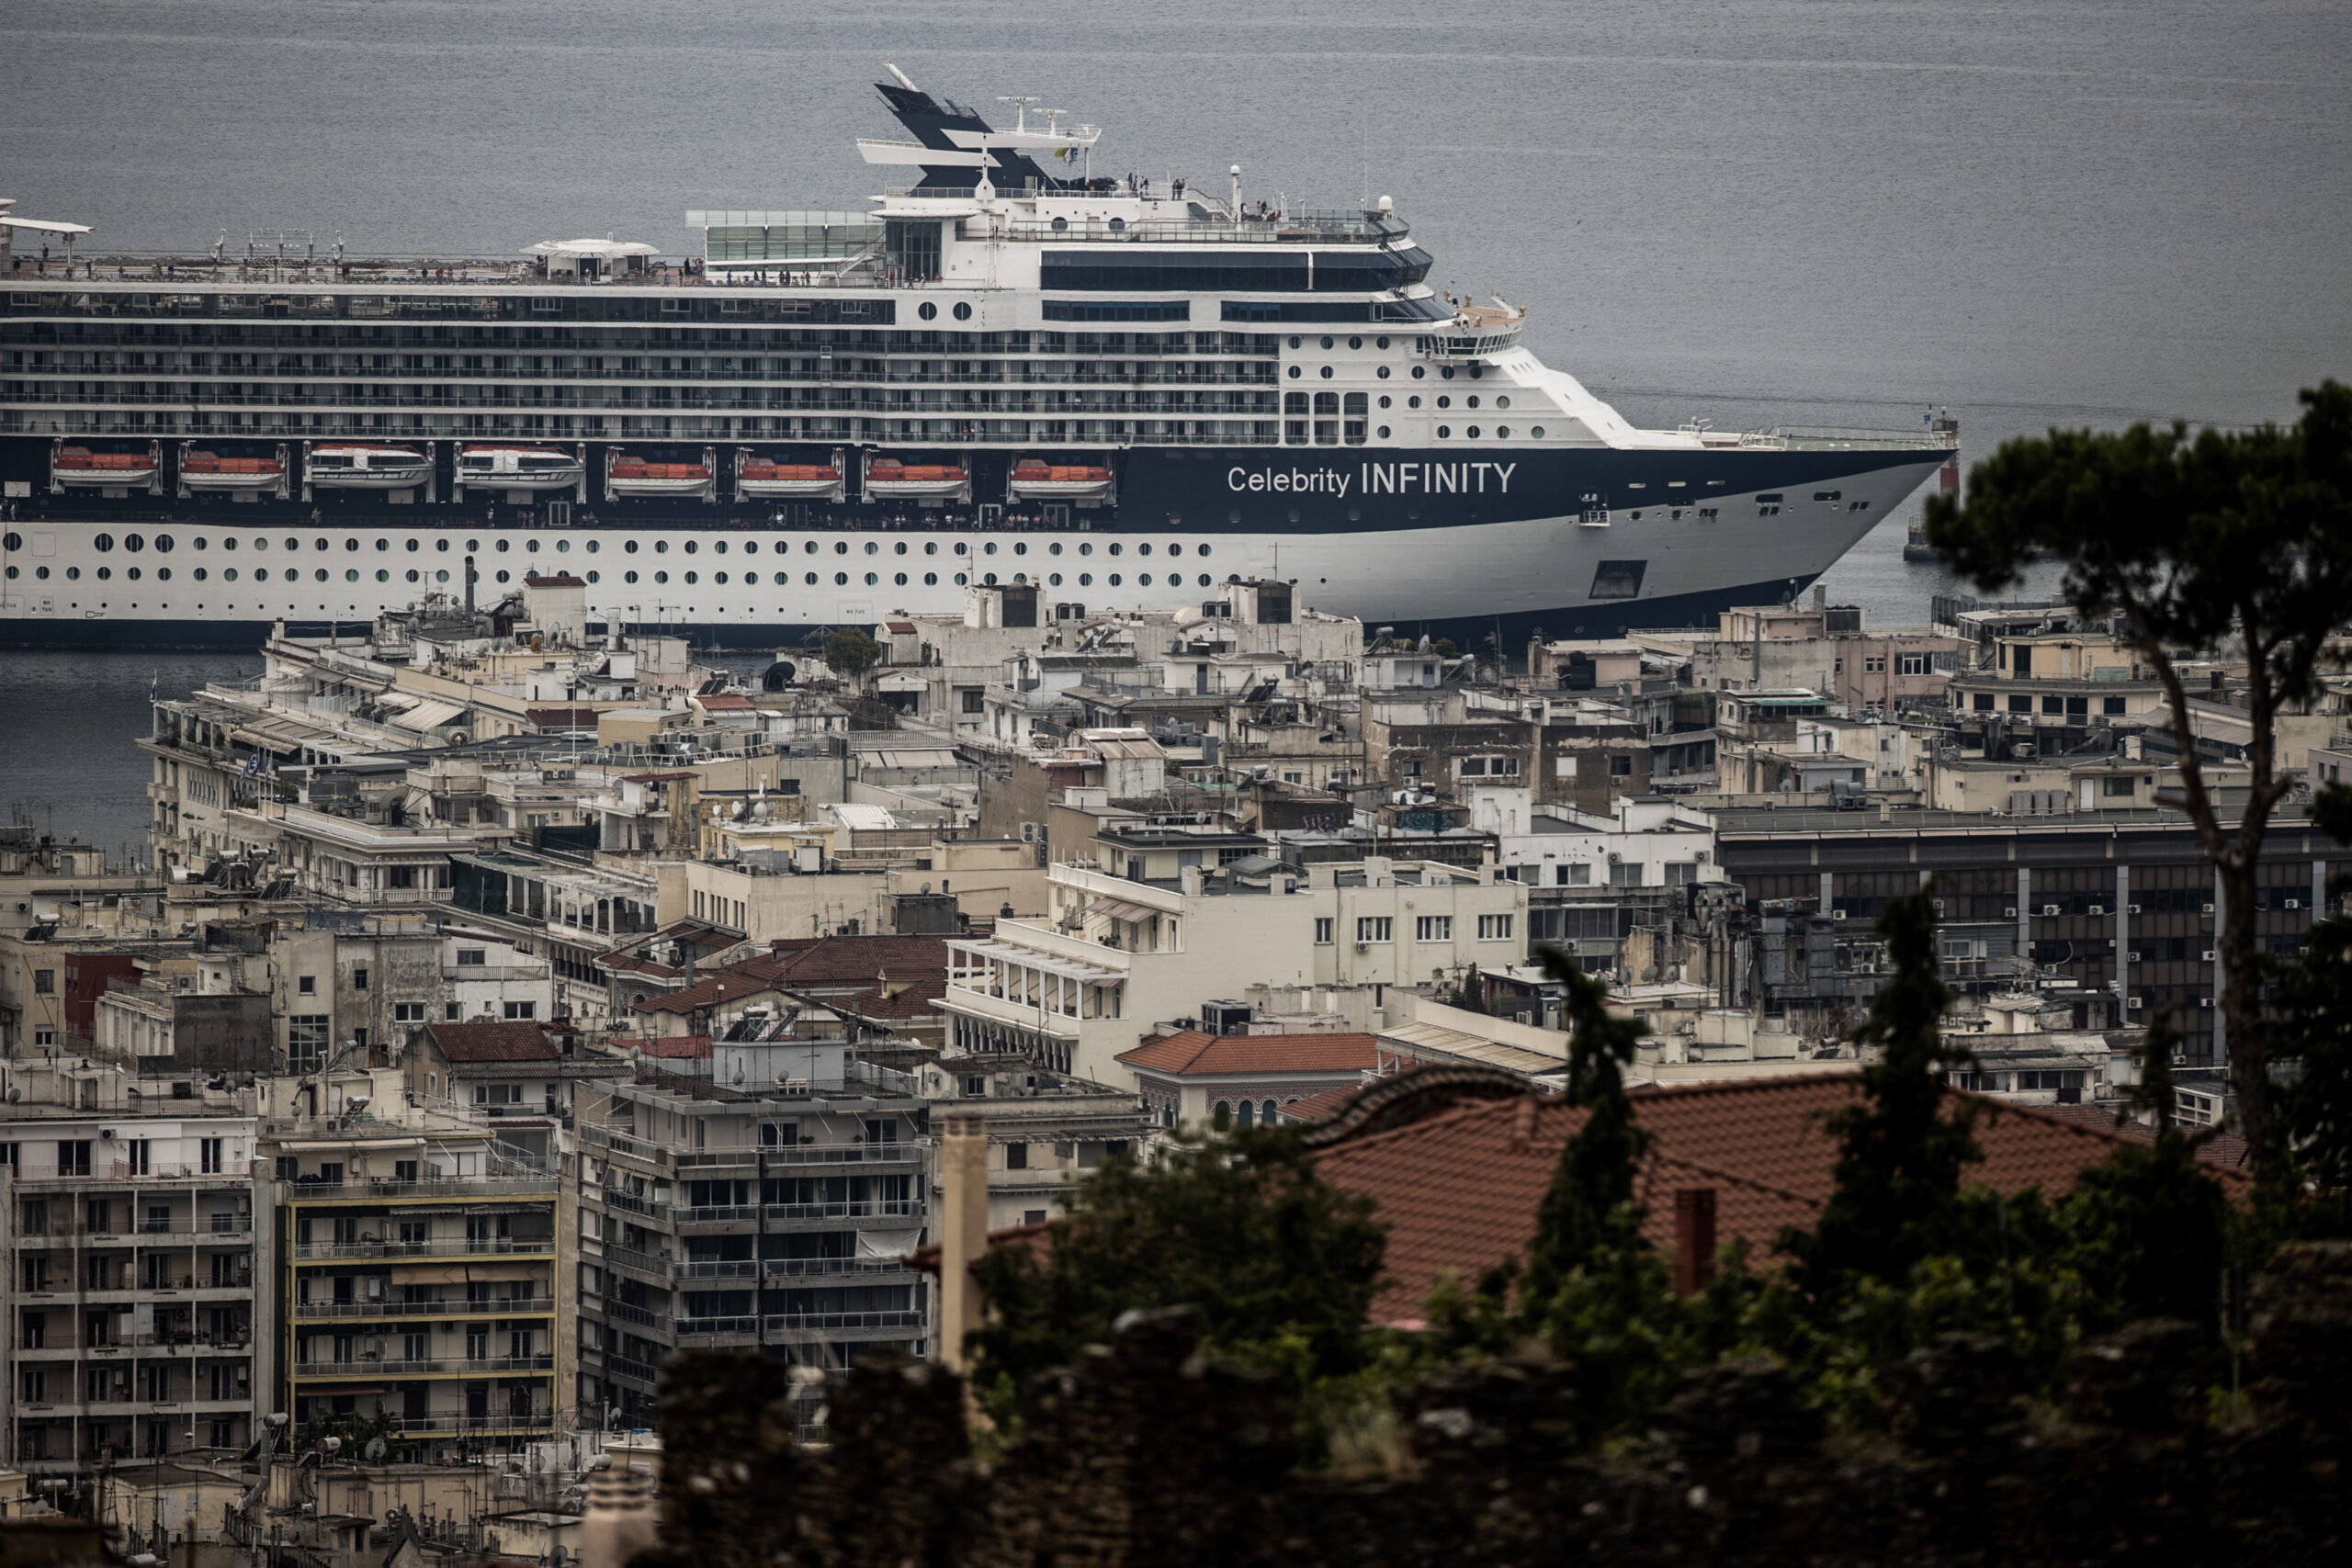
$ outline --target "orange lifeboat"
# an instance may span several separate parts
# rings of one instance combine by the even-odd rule
[[[695,497],[713,500],[717,491],[707,453],[702,461],[678,460],[686,455],[673,450],[650,457],[641,453],[615,449],[609,454],[605,482],[607,491],[613,497]]]
[[[142,449],[61,440],[52,448],[51,479],[53,486],[119,491],[153,485],[161,468],[160,447],[152,442]]]
[[[178,463],[179,487],[182,493],[221,493],[252,495],[269,491],[283,492],[288,466],[284,447],[277,447],[269,455],[220,451],[187,442],[181,446]]]
[[[1055,465],[1035,457],[1020,459],[1012,468],[1008,487],[1013,500],[1049,500],[1073,502],[1082,504],[1097,502],[1109,496],[1113,479],[1108,468],[1088,465]]]
[[[892,457],[873,458],[866,470],[865,488],[868,496],[876,499],[912,499],[933,506],[950,500],[969,501],[970,495],[969,473],[960,465],[910,465]]]
[[[846,491],[839,462],[816,464],[780,461],[776,457],[748,451],[741,456],[738,474],[738,493],[744,498],[842,499]]]

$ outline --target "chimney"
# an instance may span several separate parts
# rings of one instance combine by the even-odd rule
[[[1674,1243],[1678,1294],[1687,1297],[1700,1292],[1712,1280],[1716,1240],[1716,1190],[1713,1188],[1678,1189],[1674,1194]]]
[[[942,1185],[940,1360],[958,1372],[967,1370],[965,1339],[982,1324],[982,1303],[971,1269],[986,1249],[988,1210],[988,1146],[983,1116],[967,1112],[952,1112],[945,1117],[941,1145]]]
[[[633,1468],[591,1472],[587,1504],[582,1522],[579,1559],[582,1568],[621,1568],[639,1552],[655,1545],[657,1530],[650,1505],[649,1477]]]

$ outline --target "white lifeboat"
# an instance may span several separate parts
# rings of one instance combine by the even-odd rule
[[[1109,495],[1113,483],[1110,469],[1102,466],[1049,464],[1039,458],[1023,458],[1015,463],[1011,473],[1008,489],[1013,500],[1065,501],[1085,504],[1100,502]]]
[[[781,456],[746,449],[738,454],[737,491],[741,498],[790,498],[842,501],[845,496],[845,485],[839,454],[828,464],[807,464],[788,462]]]
[[[458,456],[457,482],[464,486],[526,492],[575,488],[585,479],[586,468],[583,456],[554,446],[524,445],[470,444],[460,446]]]
[[[969,472],[960,465],[910,465],[893,457],[875,457],[868,461],[863,487],[868,498],[886,500],[914,500],[925,505],[941,505],[949,501],[969,502],[971,494]]]
[[[51,490],[93,489],[119,497],[135,488],[154,490],[162,467],[160,445],[150,441],[142,446],[92,437],[81,440],[61,439],[52,445]]]
[[[411,446],[359,443],[323,443],[311,448],[306,457],[306,480],[312,488],[370,491],[398,491],[413,489],[429,481],[434,465],[428,453]]]

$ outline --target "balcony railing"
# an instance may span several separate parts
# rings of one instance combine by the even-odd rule
[[[629,1323],[647,1327],[662,1327],[673,1320],[644,1308],[629,1303],[605,1298],[593,1307],[612,1321]]]
[[[298,1319],[352,1319],[424,1316],[546,1316],[556,1311],[553,1296],[516,1300],[504,1298],[477,1302],[458,1301],[303,1302],[296,1303],[295,1315]]]
[[[496,1435],[551,1431],[556,1421],[553,1411],[516,1415],[489,1416],[427,1416],[420,1417],[386,1417],[388,1430],[394,1435]]]
[[[517,1174],[406,1180],[365,1179],[334,1182],[307,1179],[275,1183],[279,1201],[292,1203],[343,1201],[360,1199],[428,1197],[463,1200],[490,1195],[552,1195],[559,1181],[553,1171],[543,1173]]]
[[[681,1339],[750,1337],[758,1334],[761,1320],[755,1316],[729,1316],[725,1317],[683,1317],[676,1320],[676,1333]]]
[[[658,1369],[647,1363],[607,1352],[605,1363],[607,1372],[616,1377],[640,1384],[649,1391],[656,1386],[658,1380]]]
[[[856,1329],[872,1330],[899,1329],[920,1331],[923,1326],[923,1314],[910,1311],[892,1312],[826,1313],[768,1314],[762,1320],[769,1332]]]
[[[762,1271],[769,1278],[804,1278],[828,1276],[904,1273],[911,1267],[902,1259],[882,1259],[831,1258],[768,1258],[761,1261]]]
[[[397,1359],[297,1362],[294,1371],[298,1381],[336,1378],[508,1373],[553,1371],[554,1362],[552,1355],[514,1357]]]
[[[470,1240],[452,1238],[423,1241],[361,1241],[346,1243],[298,1243],[295,1251],[297,1259],[310,1261],[347,1258],[376,1258],[509,1255],[547,1255],[554,1250],[553,1240],[499,1238]]]

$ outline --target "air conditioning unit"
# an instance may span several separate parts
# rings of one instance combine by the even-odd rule
[[[2143,998],[2136,996],[2126,998],[2126,1005],[2127,1010],[2138,1010],[2143,1008]]]
[[[2141,952],[2135,950],[2127,953],[2126,959],[2127,963],[2137,964],[2143,962],[2143,956]]]
[[[2055,904],[2046,904],[2041,907],[2041,912],[2044,917],[2057,917],[2061,912],[2061,907]]]
[[[1940,915],[1945,912],[1945,899],[1939,897],[1931,900],[1933,909],[1936,914]]]
[[[1848,910],[1841,908],[1837,908],[1832,910],[1832,919],[1842,921],[1848,918]]]
[[[2215,905],[2210,901],[2201,905],[2201,912],[2205,914],[2210,915],[2215,912]]]
[[[1359,941],[1354,945],[1355,951],[1360,953],[1369,953],[1372,944],[1368,942]]]
[[[1019,824],[1019,836],[1022,842],[1033,844],[1037,841],[1040,825],[1033,821],[1023,821]]]
[[[2300,910],[2302,907],[2302,901],[2298,898],[2288,898],[2283,901],[2282,908],[2288,910]]]
[[[2015,907],[2007,907],[2004,910],[2004,917],[2009,919],[2015,919],[2018,913]]]
[[[2216,956],[2216,950],[2204,950],[2201,954],[2201,961],[2209,963],[2213,962]]]
[[[2209,1010],[2214,1006],[2213,998],[2210,997],[2199,998],[2199,1008]]]
[[[2131,915],[2139,915],[2142,911],[2142,906],[2136,903],[2127,905],[2127,912]]]
[[[2087,908],[2087,913],[2092,916],[2104,916],[2108,911],[2104,906],[2094,905]]]

